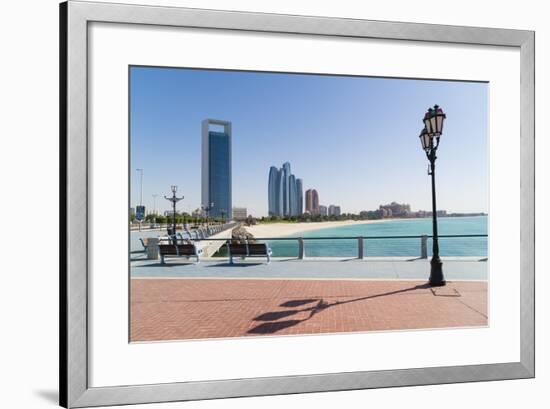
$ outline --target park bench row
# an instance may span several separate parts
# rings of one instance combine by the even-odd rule
[[[199,228],[190,230],[188,223],[183,226],[185,232],[178,232],[175,237],[180,240],[202,240],[206,239],[211,236],[219,233],[229,228],[234,226],[234,223],[227,223],[227,224],[204,227]],[[143,248],[142,252],[147,252],[147,246],[143,238],[138,238]],[[174,238],[174,236],[163,237],[166,241],[169,238]]]
[[[160,241],[158,247],[161,260],[161,264],[165,264],[166,257],[184,257],[188,259],[195,258],[198,264],[203,253],[201,248],[194,242],[188,239],[175,238],[171,238],[167,240]],[[229,263],[234,265],[234,257],[244,259],[251,257],[266,257],[268,265],[271,260],[272,251],[266,243],[251,243],[247,241],[236,243],[229,239],[226,243],[228,251]]]

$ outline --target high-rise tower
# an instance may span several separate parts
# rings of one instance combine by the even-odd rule
[[[318,192],[314,189],[308,189],[306,192],[306,211],[313,215],[315,214],[319,214],[319,197]]]
[[[268,182],[268,212],[270,216],[297,216],[303,214],[303,184],[302,179],[297,179],[295,175],[291,173],[291,166],[289,162],[285,162],[280,170],[274,166],[270,167]]]
[[[303,203],[303,181],[301,178],[297,178],[299,179],[296,179],[297,202],[297,215],[301,215],[302,214],[304,210]]]
[[[283,203],[283,207],[282,212],[284,216],[290,216],[290,182],[291,168],[289,162],[285,162],[281,170],[282,172],[282,183],[283,189],[282,193]]]
[[[268,212],[269,216],[278,216],[282,215],[283,200],[282,195],[282,183],[281,172],[276,166],[272,166],[269,173],[268,190]]]
[[[231,122],[212,119],[206,119],[202,121],[202,206],[209,208],[209,215],[213,217],[218,217],[225,216],[232,219],[232,156],[231,149],[232,141]],[[212,128],[214,126],[221,127],[221,130]]]

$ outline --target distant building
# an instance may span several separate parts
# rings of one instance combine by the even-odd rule
[[[437,210],[436,215],[439,217],[446,217],[447,215],[447,211],[445,210]],[[432,217],[433,213],[432,211],[427,211],[429,212],[425,212],[426,216],[428,217]]]
[[[303,186],[303,180],[299,178],[297,179],[296,180],[297,202],[297,215],[299,215],[303,214],[304,209]]]
[[[328,214],[328,209],[327,207],[323,205],[319,205],[318,208],[318,214],[322,216],[327,216]]]
[[[340,206],[334,205],[330,205],[328,209],[328,215],[331,216],[340,216],[341,214],[341,210]]]
[[[383,214],[383,217],[409,217],[411,213],[411,209],[409,204],[401,204],[394,202],[386,205],[380,205],[379,210],[381,210]]]
[[[244,220],[246,219],[248,215],[247,212],[247,208],[243,207],[233,207],[232,212],[234,221],[235,220]]]
[[[289,162],[285,162],[280,170],[274,166],[270,167],[268,182],[268,214],[271,216],[297,216],[302,214],[303,210],[303,205],[302,180],[297,178],[291,172],[291,166]]]
[[[285,162],[281,170],[282,174],[283,186],[282,194],[283,200],[283,216],[290,216],[290,190],[291,188],[290,184],[291,168],[289,162]]]
[[[199,208],[193,210],[191,214],[192,217],[197,218],[201,218],[205,216],[205,213],[203,209]]]
[[[305,194],[306,198],[306,211],[313,215],[318,214],[319,214],[319,197],[318,192],[314,189],[308,189]]]
[[[223,215],[232,218],[231,212],[232,206],[232,155],[231,151],[232,141],[231,122],[212,119],[206,119],[202,121],[202,204],[207,207],[212,205],[212,208],[208,211],[210,217],[219,217]],[[210,126],[221,126],[224,130],[213,130]]]
[[[283,206],[282,185],[283,181],[281,175],[282,177],[282,173],[276,166],[271,166],[269,174],[268,187],[268,212],[269,216],[281,216],[283,213]]]
[[[291,174],[290,173],[289,180],[289,208],[288,208],[290,217],[291,216],[296,216],[298,211],[297,209],[298,207],[298,198],[296,186],[296,180],[295,175]]]

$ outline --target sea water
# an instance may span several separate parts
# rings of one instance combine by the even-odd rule
[[[304,237],[305,257],[358,257],[358,239],[340,239],[310,240],[317,237],[364,237],[364,256],[396,256],[419,257],[420,253],[421,242],[420,238],[406,239],[370,239],[368,237],[409,236],[432,235],[432,218],[419,218],[421,219],[389,220],[365,224],[348,225],[293,234],[286,237]],[[487,237],[439,238],[440,256],[472,256],[487,257]],[[474,217],[444,217],[438,218],[438,227],[439,235],[454,235],[487,234],[488,228],[488,216],[476,216]],[[270,239],[269,244],[273,252],[273,257],[296,257],[298,253],[298,240],[281,241]],[[428,255],[432,255],[432,240],[428,239]]]

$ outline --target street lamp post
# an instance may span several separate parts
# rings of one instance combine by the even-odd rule
[[[209,212],[213,209],[214,205],[214,203],[212,202],[208,205],[203,205],[201,206],[202,208],[206,213],[206,225],[208,228],[209,222]]]
[[[158,194],[152,194],[153,200],[153,218],[154,222],[153,223],[155,226],[156,229],[157,214],[156,207],[156,199],[158,196]]]
[[[443,273],[442,264],[439,253],[437,217],[436,195],[435,186],[435,167],[436,155],[443,129],[443,125],[446,115],[438,105],[434,105],[434,107],[429,109],[426,113],[423,119],[424,127],[419,136],[421,141],[422,147],[425,152],[430,164],[428,175],[431,175],[432,199],[432,213],[433,235],[433,255],[430,263],[431,267],[429,282],[430,286],[443,286],[446,284]]]
[[[173,219],[172,234],[175,235],[176,233],[176,203],[184,198],[184,196],[180,197],[181,198],[176,197],[177,186],[173,185],[171,186],[172,196],[173,197],[170,197],[164,196],[165,199],[172,202],[173,210]]]
[[[143,206],[143,169],[141,168],[136,169],[136,170],[140,175],[140,198],[139,205],[140,207]],[[139,231],[141,231],[142,225],[142,220],[139,220]]]

